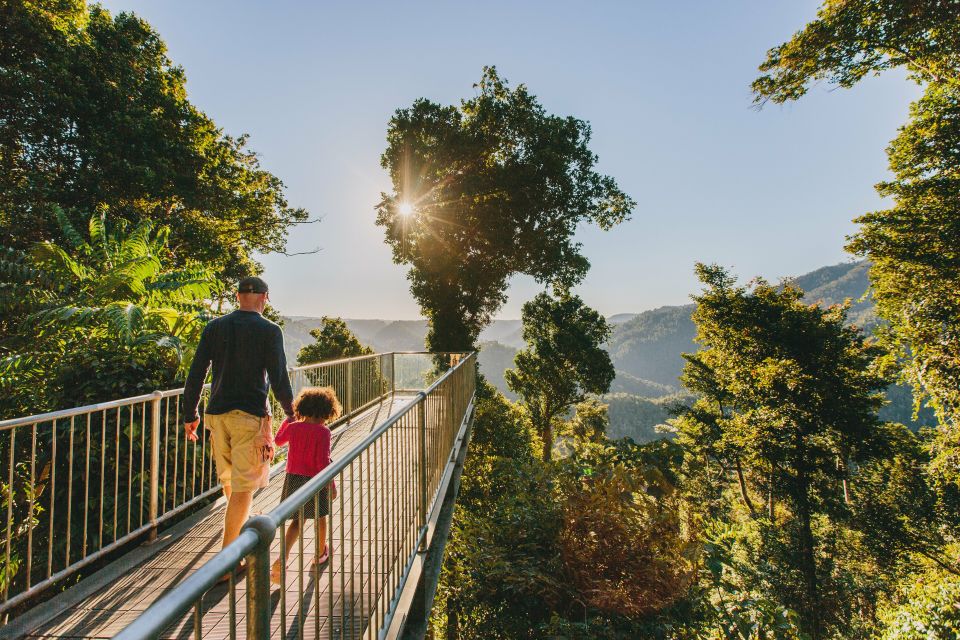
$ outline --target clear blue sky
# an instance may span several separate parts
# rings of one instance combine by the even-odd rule
[[[851,91],[818,86],[800,103],[752,110],[749,85],[766,50],[790,36],[814,16],[819,2],[808,0],[636,2],[356,2],[197,0],[109,0],[103,4],[112,11],[132,11],[149,21],[167,42],[171,59],[187,71],[189,98],[230,134],[247,133],[263,164],[285,182],[290,203],[324,218],[319,224],[293,228],[288,250],[323,249],[315,255],[262,257],[274,304],[286,315],[406,319],[420,316],[401,267],[393,264],[379,228],[375,227],[373,207],[390,184],[379,163],[390,115],[420,97],[448,104],[470,95],[484,65],[494,65],[512,84],[525,83],[549,112],[590,121],[600,170],[614,177],[638,203],[632,220],[608,233],[586,227],[577,234],[593,267],[578,293],[606,315],[685,303],[697,287],[692,271],[695,260],[731,265],[742,277],[795,275],[849,259],[842,248],[856,215],[883,206],[872,185],[888,176],[884,151],[919,90],[897,73],[869,79]],[[502,318],[519,318],[519,308],[538,288],[522,277],[513,283]]]

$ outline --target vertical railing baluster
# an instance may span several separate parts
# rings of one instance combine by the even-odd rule
[[[47,565],[45,577],[48,578],[52,574],[53,556],[54,521],[56,498],[56,477],[57,455],[57,420],[53,419],[51,427],[51,460],[50,465],[51,473],[50,478],[51,482],[49,491],[50,509],[47,534],[48,538]]]
[[[276,525],[268,516],[258,515],[248,520],[243,529],[252,528],[258,535],[257,544],[252,553],[246,557],[247,567],[247,623],[246,627],[247,637],[254,640],[266,640],[270,637],[272,611],[270,593],[270,550],[272,541],[276,534]]]
[[[70,559],[72,532],[72,502],[74,455],[74,437],[75,417],[71,415],[70,422],[70,430],[68,443],[69,457],[68,479],[67,484],[68,488],[67,509],[66,544],[64,569],[70,567]]]
[[[144,492],[146,469],[146,450],[147,414],[147,407],[146,403],[140,403],[141,415],[140,442],[140,450],[139,497],[139,503],[138,512],[139,516],[138,529],[144,527],[144,505],[145,497],[147,500],[147,508],[149,512],[149,499]]]
[[[36,490],[35,481],[36,439],[36,422],[32,426],[32,438],[30,484],[28,520],[28,548],[26,562],[26,580],[27,590],[31,586],[33,534],[33,516]]]
[[[90,489],[89,474],[91,446],[91,425],[92,413],[88,413],[86,423],[86,441],[84,482],[85,488],[84,490],[83,533],[81,557],[85,557],[87,552],[88,527],[89,521],[89,493]]]
[[[419,527],[423,530],[427,525],[427,457],[426,420],[426,395],[421,393],[418,400],[417,407],[417,418],[418,444],[419,490]],[[426,535],[424,538],[424,545],[426,542]],[[421,547],[421,551],[425,550]]]
[[[346,401],[345,414],[349,416],[352,412],[353,408],[353,361],[349,359],[346,363]]]
[[[130,533],[132,506],[133,480],[132,468],[133,470],[133,449],[134,427],[135,420],[134,417],[134,406],[131,404],[129,408],[128,441],[128,471],[127,494],[127,525],[126,532]],[[118,449],[118,457],[119,455],[119,447]]]
[[[157,536],[157,524],[159,503],[160,430],[162,392],[156,390],[151,401],[151,437],[149,501],[148,519],[150,527],[149,540],[154,541]]]
[[[10,430],[10,448],[8,478],[7,515],[5,561],[4,570],[6,571],[4,585],[4,600],[8,595],[10,582],[13,576],[10,566],[11,558],[12,520],[12,508],[16,497],[14,491],[15,448],[17,428],[15,427]]]

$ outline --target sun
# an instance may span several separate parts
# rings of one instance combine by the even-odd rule
[[[399,215],[404,217],[408,217],[413,214],[414,208],[412,204],[408,202],[400,202],[397,207],[397,211]]]

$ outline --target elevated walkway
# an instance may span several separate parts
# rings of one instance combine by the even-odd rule
[[[175,586],[182,582],[219,551],[225,500],[220,500],[164,533],[154,543],[138,548],[59,596],[41,605],[20,619],[15,619],[2,632],[4,637],[110,638],[120,632]],[[398,395],[375,405],[336,431],[333,440],[333,457],[352,449],[375,427],[408,405],[416,396]],[[335,596],[334,637],[340,637],[338,627],[341,620],[346,621],[347,637],[360,637],[350,632],[350,623],[358,632],[361,622],[350,617],[350,611],[360,611],[360,600],[371,595],[370,577],[362,568],[346,582],[346,595],[335,581],[332,591]],[[210,590],[203,598],[202,633],[205,638],[246,637],[242,627],[232,637],[226,625],[230,605],[228,584]],[[305,586],[303,615],[313,638],[312,626],[317,618],[314,594],[319,594],[321,627],[327,624],[330,586],[327,573],[316,576],[307,572],[310,584]],[[283,480],[282,463],[273,470],[270,485],[255,494],[253,514],[265,512],[279,504]],[[290,554],[286,595],[288,602],[295,603],[299,615],[298,571],[300,558],[296,548]],[[189,636],[195,630],[192,612],[169,627],[161,637],[174,638]],[[314,527],[309,523],[304,532],[304,564],[308,566],[313,556]],[[287,635],[298,638],[299,616],[294,614],[288,622]],[[240,601],[245,594],[245,580],[236,583],[235,594]],[[274,635],[279,635],[280,615],[279,609],[272,621]],[[272,558],[279,557],[279,535],[271,547]],[[347,513],[344,519],[346,528],[359,523]],[[347,538],[360,538],[360,529],[345,532]],[[272,586],[273,598],[279,601],[280,587]],[[336,568],[341,558],[337,556],[333,562]],[[340,489],[351,493],[349,486]],[[328,632],[319,637],[330,637]]]
[[[0,629],[0,638],[103,638],[112,637],[213,638],[366,638],[397,637],[402,632],[433,538],[433,526],[444,503],[457,461],[462,459],[472,415],[475,357],[455,356],[447,373],[429,372],[437,359],[421,357],[403,373],[400,354],[378,355],[376,371],[367,371],[365,383],[349,373],[340,377],[320,366],[294,376],[295,385],[328,383],[360,407],[333,431],[333,465],[281,505],[283,462],[273,469],[269,486],[255,494],[253,511],[256,515],[235,543],[221,553],[220,542],[224,500],[216,500],[57,596],[6,622]],[[285,522],[334,480],[340,489],[328,521],[328,543],[333,550],[330,561],[315,570],[311,562],[322,546],[316,538],[314,524],[309,520],[286,563],[283,588],[268,583],[269,564],[280,556]],[[220,583],[217,579],[244,559],[249,567],[245,575]],[[372,401],[353,390],[359,384],[380,392]],[[401,388],[420,375],[423,392]],[[164,479],[164,461],[150,474]],[[131,473],[130,487],[137,484],[136,474]],[[199,468],[209,483],[209,469]],[[50,532],[58,528],[51,515]]]

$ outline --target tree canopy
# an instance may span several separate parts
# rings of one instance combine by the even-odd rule
[[[960,484],[960,465],[955,457],[960,448],[960,252],[960,118],[960,86],[929,85],[923,97],[911,107],[911,119],[889,147],[890,166],[895,178],[877,185],[880,193],[893,199],[894,207],[860,216],[861,228],[850,244],[852,250],[872,258],[871,275],[879,314],[890,321],[890,329],[881,334],[902,365],[905,379],[913,385],[916,397],[929,401],[943,426],[939,454],[934,463],[938,472]]]
[[[817,17],[787,41],[769,50],[760,68],[762,74],[752,85],[757,104],[769,100],[782,103],[802,97],[813,83],[823,80],[842,87],[851,87],[865,76],[896,67],[905,67],[913,78],[920,82],[947,83],[959,88],[960,76],[960,5],[953,0],[932,0],[921,2],[909,0],[826,0],[818,11]]]
[[[179,265],[193,259],[215,267],[226,280],[234,280],[259,269],[251,254],[284,251],[288,226],[307,220],[306,211],[288,206],[280,179],[260,167],[257,155],[248,149],[246,136],[228,136],[187,99],[184,70],[170,62],[162,38],[143,20],[125,12],[112,17],[104,8],[77,0],[14,0],[0,8],[0,202],[0,244],[24,249],[36,241],[63,241],[52,212],[59,206],[73,223],[82,226],[102,207],[109,207],[111,220],[146,221],[170,227],[170,255]]]
[[[870,276],[879,315],[888,325],[880,334],[892,352],[891,363],[902,370],[904,380],[913,386],[917,410],[926,401],[935,409],[942,428],[931,470],[960,487],[960,335],[960,263],[956,249],[960,244],[960,227],[957,202],[960,191],[960,125],[960,4],[952,0],[922,2],[873,0],[826,0],[815,19],[789,41],[771,49],[753,86],[756,102],[783,102],[803,97],[812,82],[823,79],[848,88],[867,75],[895,67],[905,67],[913,80],[926,86],[923,96],[912,105],[910,119],[887,150],[894,179],[876,185],[880,195],[893,198],[893,207],[858,217],[861,226],[847,248],[871,259]]]
[[[858,329],[846,325],[844,305],[826,309],[802,303],[802,291],[791,286],[778,288],[758,279],[749,290],[738,285],[722,267],[697,265],[697,273],[706,290],[696,297],[695,320],[700,351],[689,357],[683,382],[701,395],[693,410],[679,420],[680,444],[688,448],[692,461],[711,460],[738,480],[740,497],[751,516],[759,516],[753,495],[764,495],[766,525],[787,535],[777,543],[790,550],[769,559],[797,577],[778,580],[780,602],[801,612],[801,628],[813,638],[825,638],[827,628],[843,622],[825,605],[830,579],[818,566],[819,545],[813,521],[848,511],[851,472],[884,451],[877,416],[886,382],[872,367],[881,350],[867,342]]]
[[[408,108],[398,110],[390,121],[382,166],[389,172],[395,192],[383,195],[377,210],[377,224],[383,227],[395,262],[410,265],[411,290],[429,320],[428,348],[437,351],[471,350],[479,334],[506,299],[507,280],[515,274],[527,274],[562,291],[581,281],[590,266],[573,237],[579,223],[591,221],[605,230],[627,219],[635,203],[610,178],[594,171],[597,158],[589,149],[591,130],[586,121],[548,114],[523,84],[510,89],[493,67],[486,67],[477,86],[478,96],[447,107],[421,98]]]
[[[588,394],[601,394],[607,392],[616,372],[603,345],[609,339],[610,328],[603,316],[585,305],[579,297],[567,295],[555,299],[546,293],[541,293],[522,307],[523,337],[528,346],[515,356],[515,368],[505,371],[507,385],[522,398],[530,412],[532,422],[543,440],[543,459],[549,461],[553,446],[554,422],[574,405],[584,401]]]
[[[373,353],[372,349],[362,344],[348,327],[343,319],[325,316],[321,320],[321,326],[313,329],[309,332],[315,341],[301,348],[297,357],[298,365],[312,364],[322,361]]]

